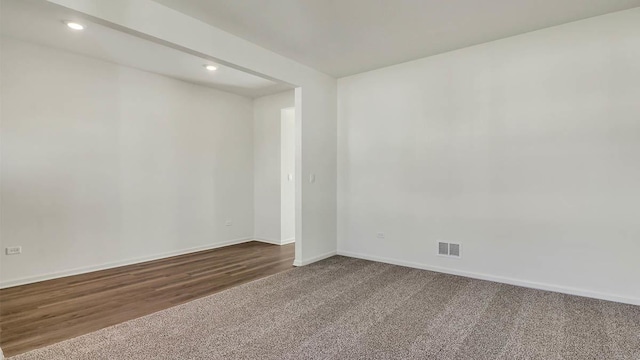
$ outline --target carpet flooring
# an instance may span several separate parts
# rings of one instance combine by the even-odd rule
[[[318,263],[284,272],[207,297],[11,358],[17,360],[44,359],[347,359],[640,359],[640,307],[548,292],[338,256]]]

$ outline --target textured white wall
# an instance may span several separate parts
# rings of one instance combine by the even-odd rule
[[[501,40],[350,77],[339,79],[338,252],[427,268],[640,304],[640,240],[640,185],[640,9],[634,9]],[[436,256],[436,240],[459,242],[463,245],[463,259],[449,259]],[[377,232],[385,232],[385,239],[376,238]]]
[[[286,92],[254,99],[254,222],[256,238],[272,242],[279,242],[283,240],[281,236],[281,109],[293,107],[295,103],[294,90]]]
[[[3,38],[1,58],[1,135],[2,165],[1,246],[23,246],[23,254],[14,256],[1,255],[0,281],[4,284],[22,279],[122,262],[219,244],[253,236],[253,111],[251,99],[52,49]],[[227,219],[233,220],[233,226],[224,226]]]

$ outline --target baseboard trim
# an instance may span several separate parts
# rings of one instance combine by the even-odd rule
[[[233,245],[254,241],[253,237],[247,237],[226,241],[219,243],[185,249],[142,257],[92,266],[72,269],[58,272],[23,278],[0,282],[0,289],[8,288],[23,285],[70,276],[130,265],[181,255],[218,248]]]
[[[270,239],[266,238],[254,237],[254,240],[260,242],[277,245],[285,245],[290,244],[295,242],[295,239],[288,239],[284,240]]]
[[[293,264],[295,266],[305,266],[331,257],[337,255],[337,251],[331,251],[326,253],[310,258],[299,261],[300,260],[295,260]]]
[[[554,292],[591,298],[635,305],[640,305],[640,299],[604,293],[581,289],[516,279],[480,273],[464,271],[401,260],[347,251],[338,250],[337,255],[379,262],[408,267],[455,275],[482,280],[490,281],[529,288]]]

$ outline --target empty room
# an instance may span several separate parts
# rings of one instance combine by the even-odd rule
[[[340,0],[0,0],[0,359],[477,359],[640,359],[640,0]]]

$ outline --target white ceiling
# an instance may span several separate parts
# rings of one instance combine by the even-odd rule
[[[577,20],[640,6],[640,0],[154,0],[167,6],[208,23],[273,51],[336,77],[341,77],[535,30]]]
[[[214,64],[211,61],[104,26],[84,20],[77,21],[86,25],[86,29],[79,32],[71,31],[63,24],[62,20],[78,20],[77,15],[63,8],[46,2],[29,0],[1,0],[1,34],[5,36],[56,48],[143,70],[249,97],[257,97],[286,90],[292,87],[224,66],[219,66],[217,71],[209,72],[204,69],[203,64]]]

